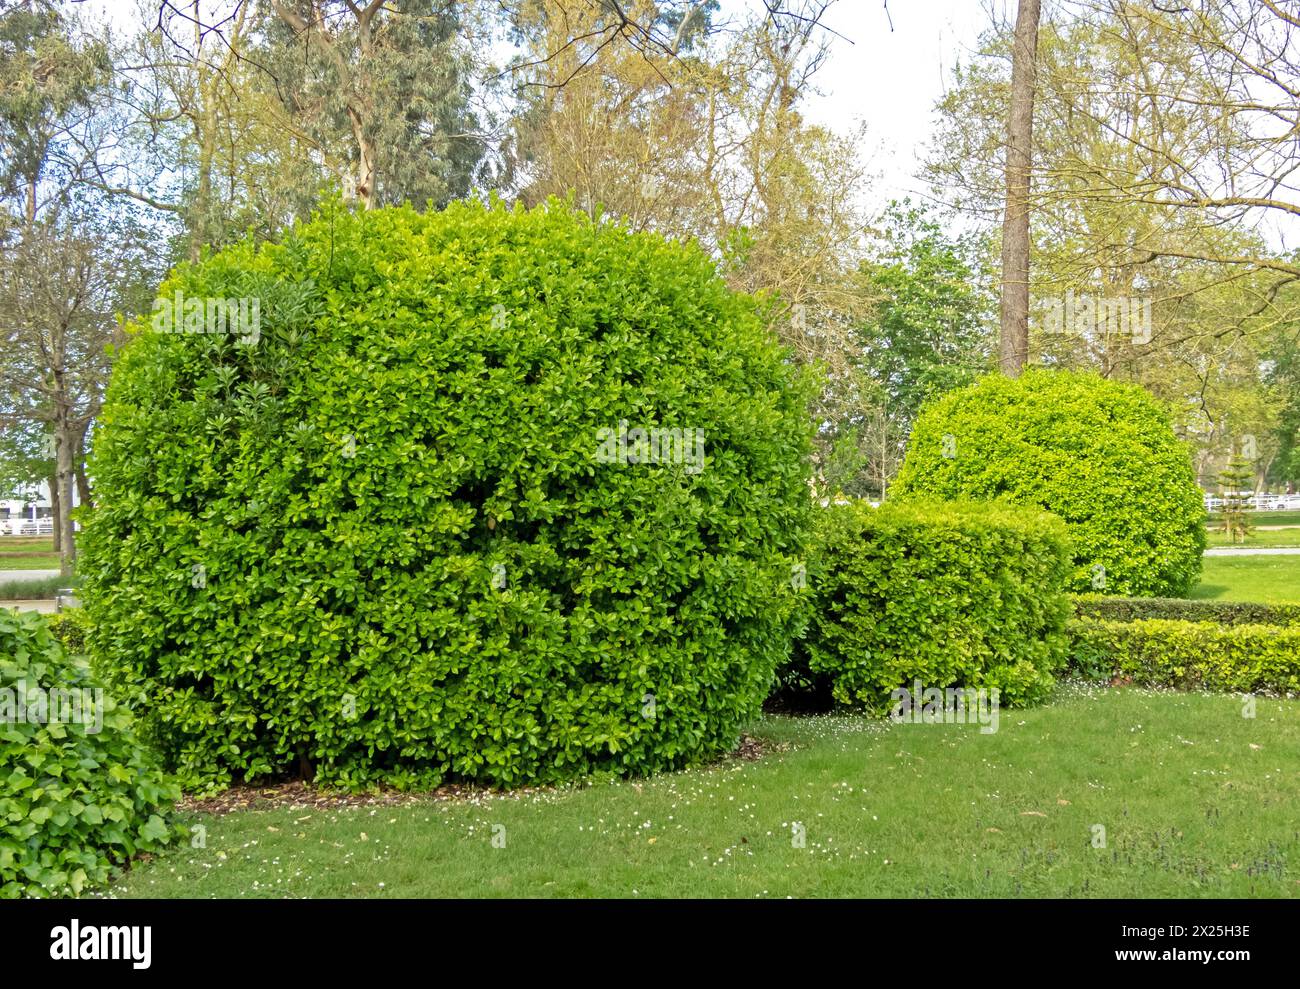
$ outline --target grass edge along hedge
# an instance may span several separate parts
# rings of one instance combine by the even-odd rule
[[[106,694],[83,664],[73,659],[51,633],[41,615],[0,609],[0,898],[75,895],[106,880],[135,854],[160,850],[173,836],[168,820],[170,806],[180,791],[157,770],[153,757],[134,736],[131,714]]]
[[[921,681],[923,686],[998,689],[1001,703],[1013,707],[1045,698],[1066,655],[1065,625],[1070,607],[1063,586],[1069,569],[1070,543],[1064,524],[1048,513],[1002,503],[891,501],[876,509],[863,500],[822,509],[815,526],[808,575],[808,625],[798,660],[783,678],[785,682],[828,683],[835,702],[879,712],[889,709],[889,691]]]
[[[1124,621],[1084,618],[1069,621],[1071,667],[1093,680],[1117,678],[1143,685],[1230,692],[1289,694],[1300,692],[1300,626],[1249,624],[1220,625],[1216,623],[1153,618]]]
[[[397,207],[354,213],[332,205],[277,243],[241,243],[170,276],[160,299],[260,299],[258,333],[167,332],[142,319],[115,367],[91,456],[98,497],[85,525],[79,562],[93,661],[138,705],[153,741],[188,788],[216,789],[237,781],[298,776],[345,787],[431,788],[448,779],[500,786],[555,783],[599,772],[637,776],[726,753],[761,706],[796,631],[791,569],[803,556],[811,427],[807,381],[765,327],[754,301],[729,289],[701,247],[628,230],[552,202],[530,210],[460,201],[437,213]],[[661,434],[680,430],[692,458],[674,459]],[[602,460],[602,437],[616,436],[624,460]]]
[[[1107,380],[1094,373],[1039,368],[1014,379],[995,374],[941,396],[924,406],[910,435],[905,459],[895,481],[892,497],[913,495],[1005,501],[1044,508],[1067,522],[1076,552],[1068,589],[1075,591],[1105,590],[1109,594],[1182,596],[1188,593],[1199,577],[1206,538],[1203,499],[1195,478],[1189,447],[1176,437],[1169,408],[1140,386]]]

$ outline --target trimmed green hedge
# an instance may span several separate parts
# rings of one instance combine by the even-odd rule
[[[1117,621],[1129,621],[1141,619],[1163,619],[1210,622],[1226,625],[1256,624],[1261,625],[1300,625],[1300,605],[1165,598],[1130,598],[1095,595],[1077,595],[1073,598],[1076,617]]]
[[[959,686],[1000,690],[1002,704],[1024,704],[1040,700],[1053,686],[1053,673],[1065,660],[1064,628],[1071,608],[1063,588],[1069,570],[1070,544],[1064,524],[1047,513],[1003,504],[888,502],[878,510],[861,501],[821,511],[808,570],[809,625],[798,662],[782,678],[787,684],[801,682],[815,689],[820,681],[828,682],[835,701],[879,711],[889,708],[888,692],[920,680],[925,687]]]
[[[1300,627],[1244,624],[1225,626],[1213,623],[1158,619],[1119,621],[1074,618],[1069,624],[1071,666],[1090,678],[1127,678],[1141,685],[1240,692],[1293,693],[1300,691]]]
[[[173,837],[166,817],[179,791],[161,775],[134,736],[130,714],[106,695],[81,663],[71,659],[38,614],[0,610],[0,898],[74,895],[109,878],[112,869],[142,851],[157,851]]]
[[[406,207],[352,213],[333,206],[278,244],[241,244],[173,274],[161,299],[260,299],[258,333],[169,333],[146,318],[118,361],[94,441],[95,508],[87,519],[79,561],[93,661],[133,698],[164,758],[189,787],[298,775],[347,787],[431,787],[449,778],[503,786],[563,781],[594,772],[636,774],[677,767],[728,751],[760,707],[791,644],[796,616],[790,569],[803,555],[811,426],[805,380],[766,330],[753,301],[729,290],[700,247],[636,233],[553,202],[529,211],[467,202],[425,214]]]
[[[1113,382],[1090,373],[1033,369],[1014,379],[997,374],[944,395],[923,409],[911,434],[906,457],[893,488],[893,497],[915,494],[932,497],[1001,500],[1043,508],[1062,518],[1070,528],[1075,556],[1068,589],[1128,595],[1184,596],[1198,579],[1206,540],[1204,502],[1194,476],[1188,447],[1176,438],[1168,409],[1140,386]]]

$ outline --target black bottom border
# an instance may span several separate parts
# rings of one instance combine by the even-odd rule
[[[776,975],[772,966],[786,962],[816,972],[832,961],[881,977],[900,970],[942,977],[1021,969],[1025,975],[1133,969],[1217,978],[1279,966],[1294,970],[1300,933],[1300,901],[1156,900],[865,900],[748,902],[701,900],[620,901],[394,900],[81,900],[0,902],[4,965],[8,976],[30,971],[135,979],[192,977],[226,979],[363,975],[370,978],[389,969],[439,972],[448,961],[483,965],[482,975],[525,966],[545,978],[547,961],[582,964],[584,978],[601,977],[590,965],[609,963],[608,975],[659,972],[688,951],[692,960],[682,974],[713,970],[736,977]],[[135,954],[143,954],[144,928],[149,928],[147,969],[130,959],[52,958],[70,950],[74,921],[80,939],[98,943],[86,928],[138,928]],[[123,936],[114,930],[103,943],[107,951]]]

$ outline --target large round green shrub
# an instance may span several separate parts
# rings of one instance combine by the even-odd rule
[[[463,203],[424,216],[406,207],[354,214],[332,207],[276,245],[240,245],[171,277],[161,298],[258,298],[258,332],[167,333],[166,319],[140,327],[118,363],[93,448],[96,501],[80,562],[94,658],[118,683],[141,695],[149,729],[171,764],[192,785],[296,773],[343,785],[429,786],[447,778],[503,785],[561,780],[592,772],[641,773],[724,752],[759,708],[790,642],[795,610],[790,580],[808,510],[806,389],[746,298],[728,290],[701,249],[592,219],[554,202],[531,211]],[[676,446],[637,429],[684,430]]]
[[[160,774],[150,755],[133,734],[131,713],[116,705],[81,663],[71,658],[38,615],[0,609],[0,898],[74,895],[109,878],[111,870],[139,852],[158,850],[172,838],[166,819],[170,805],[180,792]]]
[[[837,703],[888,711],[894,689],[963,687],[999,691],[1002,704],[1015,705],[1040,701],[1053,686],[1053,672],[1066,662],[1066,624],[1071,609],[1063,586],[1070,567],[1070,545],[1064,524],[1047,512],[1002,504],[889,502],[877,509],[860,500],[820,511],[810,550],[807,603],[809,621],[801,648],[782,675],[783,684],[817,692],[825,684]]]
[[[1133,595],[1185,596],[1198,579],[1206,540],[1203,503],[1186,446],[1174,435],[1168,411],[1142,387],[1112,382],[1090,373],[1031,370],[1016,380],[997,375],[947,394],[927,406],[917,420],[892,495],[915,493],[946,498],[1001,499],[1046,508],[1068,524],[1076,548],[1070,590]]]

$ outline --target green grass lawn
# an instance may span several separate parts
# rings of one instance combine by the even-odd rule
[[[7,537],[0,537],[0,570],[39,569],[57,569],[59,565],[59,556],[53,552],[53,537]]]
[[[1300,511],[1260,511],[1252,510],[1250,514],[1252,522],[1259,525],[1300,525]],[[1212,528],[1221,523],[1221,515],[1212,515],[1208,517],[1210,527]]]
[[[53,536],[46,536],[26,536],[22,537],[10,536],[0,536],[0,554],[11,552],[36,553],[53,553]]]
[[[57,569],[59,565],[59,556],[55,554],[16,554],[14,555],[0,555],[0,570],[9,570],[30,569],[34,570],[47,569]]]
[[[1190,598],[1273,603],[1300,602],[1300,555],[1282,556],[1204,557],[1201,581],[1191,592]]]
[[[1245,719],[1238,697],[1068,687],[1050,705],[1002,714],[996,734],[980,734],[978,726],[881,724],[860,717],[766,718],[753,731],[770,748],[758,762],[731,760],[706,768],[658,777],[523,794],[486,794],[402,805],[337,809],[283,808],[185,816],[186,823],[206,827],[206,848],[184,847],[134,867],[107,895],[175,897],[450,897],[473,896],[568,897],[997,897],[1001,896],[1134,897],[1300,897],[1300,701],[1259,699],[1255,719]],[[1104,826],[1106,848],[1093,847],[1094,825]],[[795,824],[804,827],[804,847],[797,847]]]
[[[1228,546],[1261,547],[1300,547],[1300,526],[1275,530],[1263,530],[1257,529],[1242,543],[1229,539],[1224,532],[1210,530],[1207,534],[1209,547]]]

